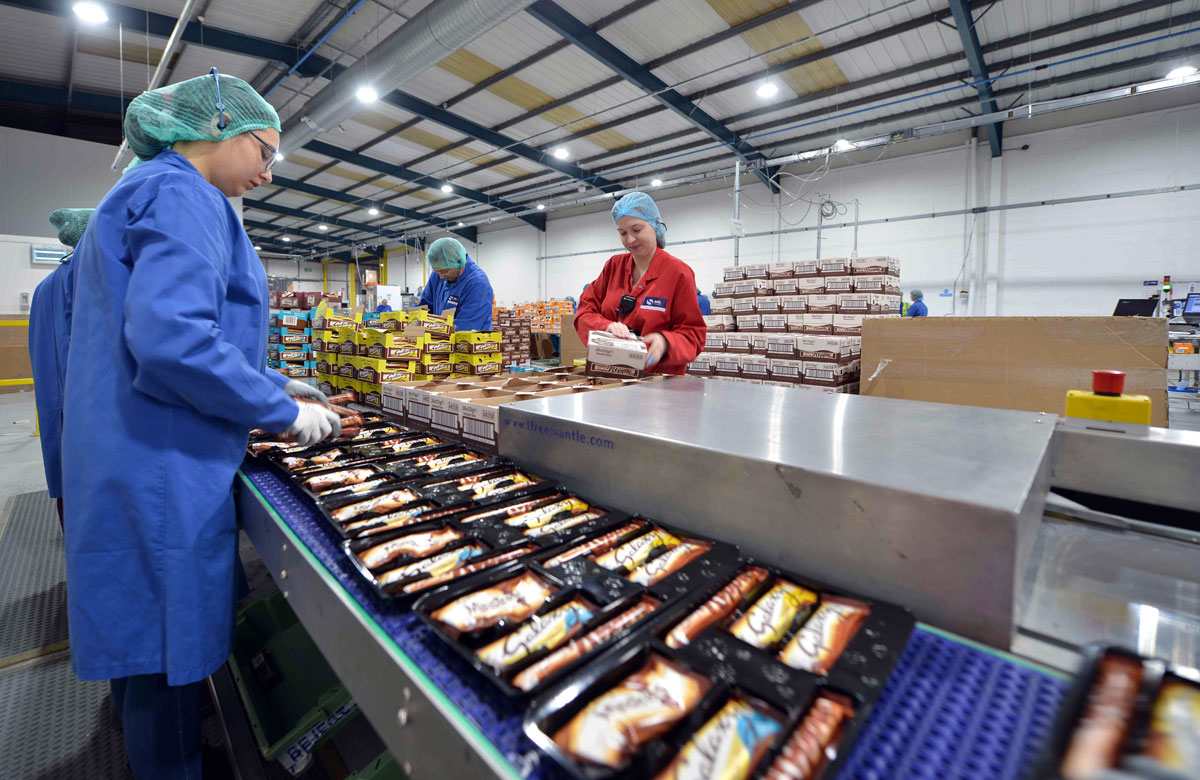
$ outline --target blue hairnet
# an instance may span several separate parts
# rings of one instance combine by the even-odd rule
[[[655,232],[657,245],[665,248],[665,238],[666,226],[662,219],[657,205],[649,195],[639,192],[630,192],[618,200],[612,208],[612,217],[615,225],[622,216],[630,216],[647,222],[653,226]]]
[[[910,294],[911,298],[917,300],[923,299],[923,292],[918,289],[913,289]]]
[[[434,269],[450,269],[464,267],[467,261],[467,252],[459,241],[450,237],[445,237],[435,240],[425,255]]]
[[[141,94],[129,104],[124,124],[125,135],[131,149],[139,160],[149,160],[176,142],[197,140],[220,141],[251,130],[282,128],[276,111],[250,84],[236,77],[212,74],[186,80]],[[223,107],[224,128],[219,127],[222,117],[218,116],[218,90],[215,78],[219,78],[219,94]]]
[[[66,246],[76,247],[86,229],[94,209],[77,209],[63,208],[55,211],[50,215],[49,220],[56,231],[59,241]]]

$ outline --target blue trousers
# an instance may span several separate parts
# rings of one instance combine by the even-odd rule
[[[200,681],[182,686],[168,686],[165,674],[134,676],[109,680],[115,708],[123,726],[127,760],[137,780],[201,780],[201,714],[204,681]]]

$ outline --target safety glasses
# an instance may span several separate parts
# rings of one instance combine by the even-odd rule
[[[216,95],[216,108],[218,112],[217,129],[224,130],[227,124],[225,110],[225,106],[221,97],[219,77],[219,70],[215,67],[211,67],[210,72],[214,80]],[[268,155],[263,160],[264,172],[269,172],[278,160],[278,149],[265,141],[254,132],[248,130],[247,133],[251,136],[267,151]]]

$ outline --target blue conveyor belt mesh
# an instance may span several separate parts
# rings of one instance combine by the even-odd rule
[[[1053,720],[1054,712],[1065,687],[1061,681],[997,656],[918,628],[839,774],[840,780],[897,780],[912,778],[971,778],[975,780],[1016,780],[1027,775]],[[339,540],[317,513],[310,500],[271,469],[248,460],[242,470],[306,546],[410,658],[522,775],[539,780],[557,780],[564,775],[538,753],[521,729],[522,707],[506,697],[447,647],[416,616],[390,606],[366,586],[341,551]]]

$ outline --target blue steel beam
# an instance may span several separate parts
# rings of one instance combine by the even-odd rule
[[[280,226],[255,220],[243,218],[243,225],[248,229],[266,231],[271,234],[282,234],[307,238],[318,242],[331,243],[339,245],[346,245],[354,243],[348,240],[320,233],[290,228],[284,228]]]
[[[973,80],[978,83],[977,90],[983,113],[993,113],[999,110],[994,94],[982,48],[975,27],[974,20],[970,7],[970,0],[949,0],[949,6],[960,38]],[[1002,124],[993,123],[986,126],[987,137],[993,157],[1001,157],[1003,149]]]
[[[268,212],[346,228],[359,232],[373,234],[381,240],[392,242],[397,242],[416,248],[412,242],[407,241],[405,236],[400,232],[327,215],[318,214],[269,202],[252,199],[243,198],[243,204],[244,208]]]
[[[773,194],[779,190],[771,178],[772,173],[761,166],[766,157],[714,117],[705,112],[606,39],[550,0],[538,0],[526,9],[527,13],[616,73],[653,96],[688,121],[714,138],[728,145],[737,156],[754,167],[754,172]]]
[[[361,198],[349,195],[347,193],[283,177],[273,176],[273,184],[285,189],[293,190],[354,206],[376,207],[380,212],[441,227],[462,237],[473,243],[477,241],[477,228],[472,227],[457,228],[455,220],[450,220],[433,218],[426,214],[401,207],[381,203],[369,198]]]
[[[426,175],[402,166],[392,164],[349,150],[320,141],[312,141],[302,147],[311,151],[371,170],[375,170],[388,176],[412,182],[421,182],[432,188],[438,188],[447,184],[452,185],[454,194],[467,199],[508,212],[540,230],[545,230],[545,214],[518,214],[528,208],[501,198],[495,198],[476,190],[454,185],[450,181]]]

